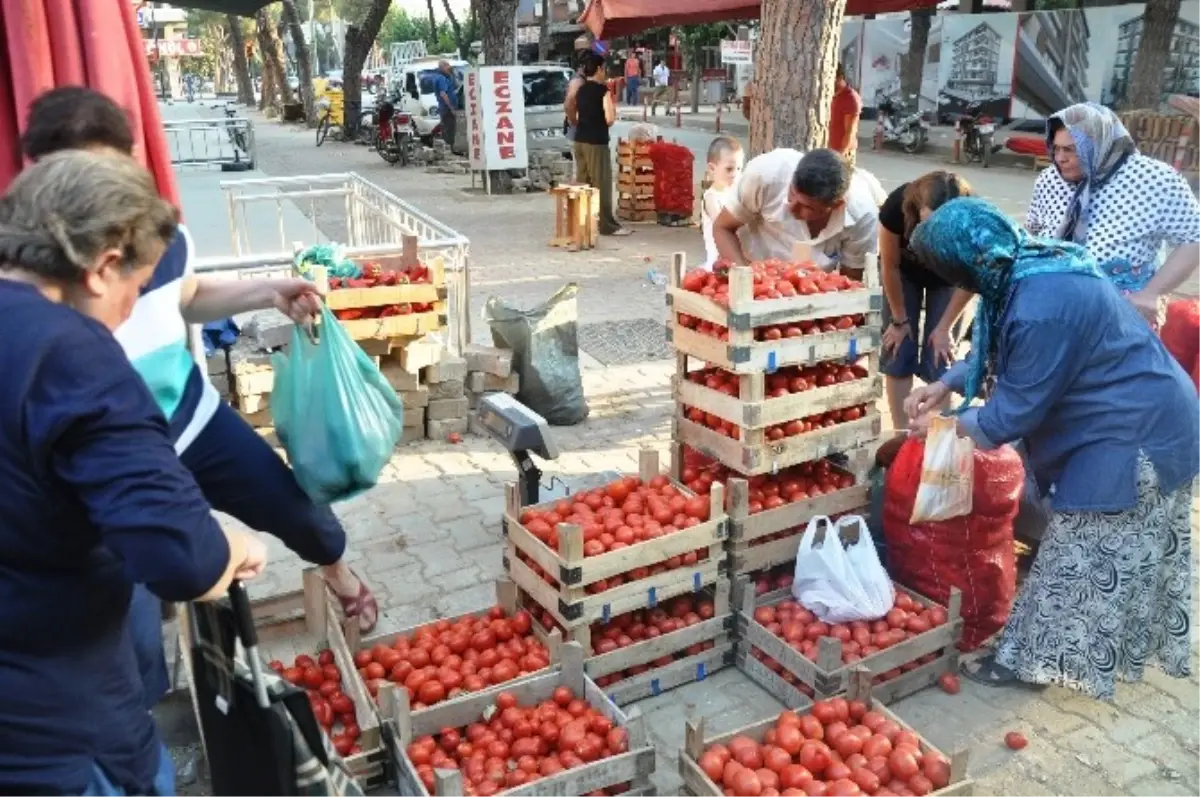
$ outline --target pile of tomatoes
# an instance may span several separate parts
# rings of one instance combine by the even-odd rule
[[[306,690],[315,717],[320,726],[330,735],[330,740],[338,754],[344,757],[363,752],[357,743],[361,733],[357,722],[354,703],[343,691],[342,674],[334,662],[333,652],[327,649],[320,652],[315,660],[311,656],[302,654],[296,657],[292,666],[287,668],[281,660],[269,661],[269,667],[293,685]]]
[[[818,414],[795,419],[786,423],[769,426],[764,431],[767,441],[775,441],[862,419],[867,414],[869,407],[866,403],[847,408],[832,410]],[[725,437],[738,440],[744,437],[741,427],[699,408],[681,405],[687,420],[710,429]]]
[[[743,797],[766,797],[770,795],[836,795],[850,797],[861,795],[925,795],[950,784],[950,762],[935,750],[923,748],[919,736],[861,702],[835,698],[815,703],[806,715],[787,710],[781,712],[774,726],[766,731],[761,742],[744,735],[735,736],[726,744],[711,744],[701,755],[698,763],[709,779],[723,788],[725,794]]]
[[[600,488],[577,494],[552,506],[528,508],[521,513],[520,522],[524,529],[554,550],[559,550],[558,524],[573,524],[581,527],[584,541],[583,552],[586,557],[598,556],[693,527],[709,519],[710,499],[690,494],[672,484],[666,476],[659,475],[644,483],[637,477],[625,477]],[[629,582],[696,563],[709,557],[707,548],[700,548],[653,564],[635,568],[622,574],[589,584],[586,590],[592,595]],[[548,573],[527,557],[521,557],[547,583],[557,585],[556,574]]]
[[[462,772],[464,792],[468,795],[492,795],[626,752],[630,749],[627,731],[601,712],[573,694],[569,688],[561,686],[554,690],[552,698],[537,705],[521,705],[512,693],[502,692],[479,720],[463,728],[443,728],[436,735],[419,737],[407,746],[406,753],[427,791],[434,793],[434,769],[458,769]],[[618,794],[627,790],[628,783],[591,793]]]
[[[810,262],[802,263],[789,263],[776,259],[751,262],[753,300],[766,300],[861,289],[863,283],[836,272],[825,272]],[[720,306],[729,307],[729,266],[727,262],[718,261],[712,271],[700,269],[690,271],[683,275],[681,286],[684,290],[707,296]]]
[[[759,341],[773,341],[815,334],[823,334],[848,330],[865,325],[865,317],[862,313],[817,319],[797,321],[784,324],[762,326],[754,328],[754,340]],[[729,341],[729,329],[723,325],[709,321],[684,313],[677,313],[677,319],[681,327],[691,329],[700,334],[723,341]]]
[[[765,376],[765,391],[767,399],[780,398],[793,394],[855,381],[867,377],[868,369],[858,364],[849,365],[830,361],[808,366],[787,366]],[[709,367],[687,373],[687,380],[733,398],[749,398],[740,396],[738,375],[717,367]]]
[[[429,268],[422,264],[418,264],[405,269],[394,269],[384,270],[380,264],[372,262],[362,266],[358,277],[329,278],[329,290],[355,289],[414,284],[430,284],[432,280]],[[334,311],[334,315],[341,320],[354,320],[368,318],[380,318],[413,314],[433,311],[433,303],[400,303],[367,307],[343,308]]]
[[[550,654],[532,633],[533,620],[528,612],[519,609],[510,619],[498,605],[481,615],[467,615],[454,620],[440,620],[397,638],[391,645],[377,644],[354,654],[354,662],[373,697],[377,697],[380,684],[388,680],[407,689],[412,710],[420,710],[465,693],[478,691],[549,667]]]
[[[685,465],[681,472],[682,479],[693,492],[704,495],[710,493],[713,482],[725,483],[730,476],[747,479],[749,488],[748,503],[748,514],[755,514],[848,488],[854,485],[854,477],[849,473],[839,470],[827,458],[798,464],[784,469],[774,474],[762,474],[745,477],[711,460],[706,461],[685,454]]]
[[[822,621],[794,600],[788,599],[771,606],[758,606],[754,612],[754,620],[808,659],[815,661],[820,638],[828,636],[841,642],[843,664],[853,663],[945,624],[948,620],[947,610],[939,606],[925,606],[915,601],[907,594],[897,589],[894,605],[884,616],[876,620],[829,624]],[[919,659],[907,663],[882,681],[935,659],[937,654],[930,654],[925,660]]]
[[[788,563],[751,574],[751,578],[754,582],[756,595],[760,596],[772,591],[782,589],[790,589],[794,579],[794,564]]]

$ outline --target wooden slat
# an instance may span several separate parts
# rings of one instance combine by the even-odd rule
[[[881,334],[876,324],[843,331],[815,334],[773,341],[739,343],[721,340],[682,326],[676,322],[669,326],[672,344],[678,350],[735,373],[751,373],[764,371],[771,367],[780,368],[790,365],[811,365],[821,362],[847,358],[852,350],[860,356],[879,349]]]
[[[865,404],[873,405],[882,395],[882,378],[877,375],[771,399],[757,400],[733,397],[691,381],[681,376],[675,380],[675,399],[677,403],[697,408],[744,428],[762,428],[834,410]],[[766,377],[762,372],[742,377],[760,382]]]

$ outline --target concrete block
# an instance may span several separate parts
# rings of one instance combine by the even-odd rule
[[[444,354],[444,347],[439,341],[425,339],[420,339],[409,343],[397,352],[391,353],[403,369],[413,374],[418,374],[422,369],[433,366],[439,362]]]
[[[281,348],[287,346],[291,340],[294,323],[289,317],[274,308],[256,313],[245,325],[242,330],[243,336],[253,343],[256,348],[265,351]]]
[[[469,373],[466,384],[468,390],[475,393],[502,392],[513,394],[517,393],[519,389],[519,374],[513,373],[506,377],[500,377],[492,374],[479,371]]]
[[[425,439],[426,435],[426,429],[422,426],[418,426],[412,427],[406,426],[403,430],[397,445],[405,445],[420,440]]]
[[[232,379],[232,392],[242,396],[248,396],[268,394],[273,391],[274,375],[273,370],[269,369],[259,370],[234,375]]]
[[[430,400],[426,409],[427,417],[432,420],[465,419],[469,412],[468,400],[464,397],[447,399]]]
[[[465,434],[468,430],[468,422],[466,418],[454,418],[452,419],[431,419],[427,420],[426,429],[428,438],[432,440],[445,441],[451,433]]]
[[[259,350],[252,341],[243,336],[230,348],[228,355],[229,371],[236,376],[266,370],[271,370],[271,353]]]
[[[262,393],[264,394],[242,395],[238,395],[234,396],[237,409],[242,413],[244,417],[248,414],[256,414],[265,413],[269,419],[268,410],[270,393]]]
[[[410,409],[425,408],[428,404],[431,397],[429,387],[418,384],[413,390],[397,391],[397,395],[401,400],[406,411]]]
[[[398,392],[410,392],[419,390],[421,385],[419,376],[406,370],[393,360],[382,361],[380,368],[381,372],[392,388]]]
[[[221,349],[206,357],[206,371],[210,377],[213,377],[227,374],[229,370],[228,354],[226,350]]]
[[[468,371],[485,373],[502,378],[509,376],[512,368],[512,354],[511,350],[474,344],[470,344],[465,349],[463,353],[467,363]]]
[[[439,382],[430,383],[428,387],[430,400],[438,400],[461,398],[464,394],[464,381],[453,379]]]
[[[446,353],[439,361],[425,368],[424,375],[426,383],[436,383],[454,380],[465,381],[467,374],[467,365],[465,360]]]
[[[417,408],[411,409],[405,408],[403,419],[404,427],[419,427],[423,428],[425,424],[425,409],[421,408]]]

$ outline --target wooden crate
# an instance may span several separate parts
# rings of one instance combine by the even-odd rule
[[[735,581],[734,600],[738,610],[737,624],[741,646],[756,648],[777,662],[800,682],[812,688],[817,699],[832,697],[848,688],[851,674],[857,669],[864,669],[874,678],[895,669],[911,665],[923,656],[936,655],[936,659],[917,666],[890,680],[873,685],[873,695],[882,702],[893,702],[936,682],[941,674],[956,671],[958,660],[957,643],[961,637],[962,621],[960,614],[961,592],[952,588],[947,614],[947,623],[851,664],[842,665],[841,642],[827,637],[820,640],[816,661],[809,660],[754,619],[754,609],[763,606],[771,606],[791,597],[791,590],[777,590],[756,598],[752,584],[743,577]],[[897,584],[897,590],[904,592],[923,606],[932,607],[934,602]]]
[[[506,537],[506,565],[511,578],[564,628],[571,629],[599,620],[606,622],[612,617],[639,608],[652,607],[659,601],[715,583],[725,571],[723,544],[727,531],[722,489],[715,485],[710,498],[710,515],[708,520],[688,529],[597,556],[585,557],[583,553],[583,530],[577,526],[562,524],[558,525],[559,551],[553,550],[521,525],[520,491],[514,483],[506,487],[504,530]],[[659,564],[672,557],[707,548],[708,559],[686,568],[682,567],[590,595],[585,591],[589,585],[634,569]],[[639,474],[644,481],[660,473],[657,452],[642,450],[639,459]],[[521,557],[526,557],[548,574],[555,583],[546,583]],[[674,480],[673,485],[689,496],[693,494]],[[551,504],[544,504],[537,509],[547,509]]]
[[[745,475],[755,475],[774,472],[790,466],[823,458],[832,453],[846,452],[873,443],[882,432],[882,416],[873,406],[863,418],[794,436],[772,441],[766,439],[762,429],[744,430],[744,440],[734,439],[686,419],[683,408],[677,405],[673,423],[673,439],[692,448]]]
[[[550,192],[555,202],[555,230],[550,245],[564,248],[571,252],[595,248],[599,237],[599,191],[589,186],[574,184],[565,184],[551,188]]]
[[[354,340],[386,340],[419,336],[446,328],[447,292],[444,261],[439,255],[429,263],[430,283],[360,288],[342,288],[330,290],[328,271],[322,266],[312,268],[312,279],[325,293],[326,304],[331,311],[363,309],[372,310],[400,304],[432,304],[433,310],[426,312],[374,318],[344,319],[339,321]],[[360,265],[369,262],[377,263],[385,271],[401,271],[419,263],[419,246],[417,237],[407,235],[402,237],[402,253],[395,255],[353,259]]]
[[[351,651],[369,650],[377,645],[392,646],[400,637],[410,637],[422,628],[435,625],[439,620],[412,626],[395,632],[377,634],[360,640],[356,625],[347,632],[347,645]],[[501,579],[495,582],[496,594],[496,604],[504,610],[506,615],[510,617],[521,608],[519,604],[517,586],[509,579]],[[556,630],[545,634],[537,622],[533,620],[533,626],[539,639],[546,647],[553,667],[561,655],[562,635]],[[449,619],[453,622],[467,616],[476,617],[487,613],[493,606],[489,605],[468,613]],[[437,705],[413,711],[414,715],[419,716],[428,711],[436,710]],[[360,683],[365,691],[369,691],[361,675],[356,669],[354,676]],[[534,675],[530,674],[505,682],[501,686],[514,683]],[[378,700],[374,705],[378,709]]]
[[[651,142],[645,141],[634,141],[623,139],[618,139],[616,155],[618,170],[639,170],[645,173],[652,173],[654,165],[650,155]]]
[[[592,653],[592,628],[586,625],[567,630],[562,638],[580,644],[588,657],[585,661],[585,673],[600,684],[613,702],[622,705],[663,692],[684,684],[705,679],[708,675],[733,663],[734,657],[733,637],[735,618],[731,608],[731,583],[725,578],[703,590],[714,602],[714,616],[692,626],[651,639],[640,641],[626,647],[604,654]],[[642,665],[647,665],[662,657],[686,651],[690,646],[712,641],[712,648],[651,669],[644,673],[605,683],[606,678],[622,671]],[[540,624],[535,622],[535,628],[543,638],[551,638]]]
[[[363,790],[384,786],[388,758],[374,704],[357,674],[346,636],[357,637],[357,618],[344,618],[319,571],[311,567],[304,570],[302,589],[251,602],[251,611],[259,641],[259,652],[263,659],[279,659],[288,667],[298,654],[306,653],[315,657],[320,650],[328,649],[333,652],[335,664],[342,674],[344,693],[352,700],[361,735],[357,742],[363,752],[343,759],[347,767]],[[181,643],[188,646],[186,622],[180,622]],[[179,611],[179,618],[186,618],[186,611]]]
[[[769,300],[753,300],[753,274],[749,268],[737,267],[730,270],[729,308],[724,308],[701,294],[684,290],[681,284],[686,265],[685,254],[675,253],[668,275],[667,302],[672,316],[668,324],[668,336],[676,350],[738,374],[771,371],[787,365],[807,365],[829,360],[846,359],[854,360],[880,348],[882,293],[878,283],[877,268],[870,262],[864,270],[864,285],[861,289]],[[767,341],[755,341],[754,332],[758,327],[836,317],[844,315],[865,315],[867,324],[852,329]],[[678,314],[684,314],[725,327],[728,331],[727,341],[701,334],[679,323]],[[797,243],[795,257],[797,261],[810,259],[808,246]]]
[[[708,747],[716,743],[726,744],[736,736],[745,736],[761,742],[766,731],[776,725],[777,715],[721,735],[706,738],[704,731],[704,720],[688,721],[685,730],[685,744],[678,757],[679,773],[689,794],[720,797],[726,792],[709,778],[699,764],[699,759]],[[877,712],[918,737],[922,753],[940,756],[950,762],[950,783],[932,794],[941,797],[953,795],[970,795],[974,793],[974,783],[967,778],[968,754],[966,749],[947,756],[887,708],[879,698],[877,688],[870,685],[868,680],[860,677],[855,679],[847,698],[865,701],[870,710]],[[805,715],[811,708],[811,700],[805,707],[796,707]]]
[[[627,782],[638,794],[650,786],[648,780],[655,768],[655,752],[648,738],[641,715],[635,710],[630,716],[622,712],[584,672],[582,648],[575,642],[564,644],[561,665],[549,672],[515,683],[502,685],[440,704],[429,711],[416,715],[408,711],[406,690],[389,688],[383,691],[385,708],[395,731],[392,754],[396,761],[401,794],[429,796],[407,754],[407,746],[418,737],[439,733],[444,728],[461,728],[482,718],[500,692],[512,693],[523,706],[548,700],[556,687],[565,686],[609,717],[615,725],[628,729],[629,752],[580,766],[502,793],[509,795],[580,795]],[[437,794],[460,795],[464,793],[460,773],[455,770],[439,773]]]

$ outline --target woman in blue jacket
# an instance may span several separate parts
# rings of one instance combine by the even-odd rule
[[[994,652],[965,669],[967,676],[986,684],[1062,685],[1111,701],[1116,680],[1139,681],[1147,663],[1157,662],[1169,676],[1187,677],[1191,644],[1190,516],[1200,457],[1200,408],[1194,386],[1154,333],[1078,244],[1031,238],[994,207],[978,199],[957,199],[943,206],[914,231],[912,246],[928,267],[952,284],[980,296],[971,356],[948,371],[940,381],[912,393],[905,406],[917,429],[927,428],[929,413],[953,391],[966,396],[958,416],[958,431],[986,449],[1023,439],[1029,464],[1053,512],[1036,559]],[[967,406],[986,387],[986,400],[981,406]]]

